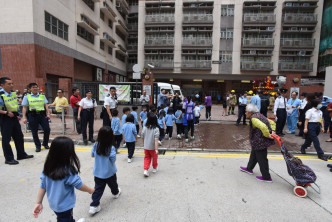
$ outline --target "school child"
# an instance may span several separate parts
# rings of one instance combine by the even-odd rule
[[[188,133],[191,131],[191,140],[194,140],[194,121],[195,123],[194,114],[194,109],[195,105],[193,102],[190,95],[188,97],[184,99],[183,108],[184,112],[183,117],[183,121],[185,136],[185,142],[188,143],[189,141]]]
[[[158,170],[158,161],[157,163],[158,155],[158,142],[159,134],[158,123],[156,115],[152,113],[149,113],[149,117],[148,117],[146,126],[143,128],[142,135],[143,144],[145,156],[144,157],[144,176],[146,177],[150,176],[148,171],[150,167],[151,161],[151,157],[152,159],[152,163],[153,171],[151,172],[156,173]]]
[[[51,144],[51,146],[44,165],[43,171],[41,175],[41,184],[38,192],[36,204],[33,211],[33,214],[36,219],[43,209],[42,201],[46,192],[50,208],[54,211],[57,216],[57,222],[64,221],[73,222],[73,209],[75,205],[76,199],[74,188],[81,190],[90,194],[94,193],[95,189],[87,186],[83,183],[78,173],[80,173],[80,162],[75,152],[74,143],[69,137],[56,137]],[[84,217],[77,221],[80,222],[85,222]]]
[[[166,114],[164,110],[161,110],[160,114],[159,112],[158,124],[160,133],[159,140],[159,145],[162,145],[162,140],[164,139],[165,135],[165,131],[166,127],[165,118]]]
[[[123,133],[125,142],[128,149],[128,163],[130,163],[132,162],[132,158],[134,154],[135,149],[135,145],[137,133],[136,127],[134,123],[134,117],[132,114],[128,114],[126,119],[126,123],[123,126]]]
[[[122,126],[123,127],[125,125],[126,121],[127,115],[130,114],[130,108],[128,107],[124,107],[123,110],[123,115],[121,120]],[[126,146],[126,142],[124,141],[123,147],[125,148]]]
[[[165,108],[164,109],[164,110],[167,115],[168,111],[169,107],[170,109],[170,103],[167,103]]]
[[[117,174],[116,176],[117,169],[115,164],[116,158],[116,150],[114,146],[115,138],[113,135],[113,131],[110,126],[105,126],[99,129],[97,142],[92,146],[91,156],[95,159],[93,171],[94,178],[95,184],[95,190],[92,196],[92,202],[90,205],[89,215],[93,215],[97,213],[101,210],[100,201],[105,189],[106,185],[110,188],[114,198],[116,199],[121,195],[121,190],[118,186],[117,181]],[[113,116],[112,121],[114,116]]]
[[[118,148],[119,150],[120,144],[121,142],[123,137],[122,136],[122,131],[120,123],[120,119],[118,117],[118,110],[114,109],[111,112],[112,117],[111,126],[114,136],[114,141],[117,155],[119,153]]]
[[[177,108],[177,111],[175,113],[175,117],[177,118],[175,122],[176,122],[177,132],[177,138],[180,139],[181,139],[181,134],[184,133],[183,126],[183,113],[181,109],[182,109],[182,107],[180,104]]]
[[[173,112],[173,108],[169,108],[167,114],[165,118],[166,128],[167,126],[166,131],[166,136],[169,137],[169,141],[170,140],[172,139],[173,125],[173,120],[174,122],[177,118],[174,116]]]
[[[138,108],[137,106],[133,106],[132,109],[133,111],[131,113],[134,117],[134,124],[136,127],[137,133],[137,137],[140,138],[139,131],[139,127],[138,116],[137,112]]]
[[[165,105],[163,104],[160,105],[159,115],[161,111],[165,111]],[[166,113],[167,112],[165,112],[165,113]]]
[[[195,105],[194,111],[195,121],[195,125],[199,124],[199,119],[201,114],[201,110],[199,105],[200,104],[196,102]]]
[[[141,107],[144,109],[140,112],[140,121],[143,129],[143,123],[146,118],[147,120],[147,113],[148,115],[147,108],[146,106]]]

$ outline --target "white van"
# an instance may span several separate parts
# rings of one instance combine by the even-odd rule
[[[183,94],[179,85],[172,85],[173,90],[174,94],[174,96],[177,92],[182,102],[184,99],[184,98]]]

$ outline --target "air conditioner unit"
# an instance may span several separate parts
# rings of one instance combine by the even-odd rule
[[[206,54],[211,54],[212,52],[212,50],[206,50]]]
[[[104,33],[104,38],[108,40],[109,39],[109,35],[106,33]]]
[[[293,6],[300,6],[300,4],[299,3],[295,3],[294,1]]]
[[[288,2],[284,5],[286,5],[288,7],[292,6],[292,3]]]
[[[305,3],[301,4],[305,7],[307,7],[311,5],[308,3]]]
[[[305,56],[306,55],[306,51],[299,51],[299,55],[301,56]]]
[[[270,31],[274,31],[274,27],[268,27],[267,30]]]
[[[303,31],[307,31],[309,29],[306,27],[301,27],[301,29],[299,30]]]
[[[291,27],[291,29],[289,30],[296,31],[299,29],[297,27]]]
[[[98,68],[96,70],[96,81],[100,81],[101,83],[102,79],[102,69]]]

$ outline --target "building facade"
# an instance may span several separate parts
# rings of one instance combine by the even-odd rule
[[[319,47],[320,31],[323,6],[323,0],[298,1],[280,0],[251,1],[243,0],[200,0],[196,1],[190,0],[167,0],[147,1],[139,1],[138,40],[138,62],[143,68],[150,64],[154,66],[153,70],[156,81],[172,82],[181,85],[187,95],[197,91],[215,96],[232,89],[245,90],[251,87],[250,80],[261,77],[283,75],[290,73],[299,73],[303,76],[316,76]]]
[[[17,0],[0,0],[1,9],[0,18],[0,53],[1,61],[0,76],[10,76],[15,82],[15,88],[23,90],[28,82],[37,82],[46,93],[49,98],[55,97],[55,91],[57,87],[64,88],[67,92],[74,82],[105,82],[126,81],[127,77],[126,63],[128,55],[126,46],[128,37],[127,20],[129,12],[129,6],[126,0]]]

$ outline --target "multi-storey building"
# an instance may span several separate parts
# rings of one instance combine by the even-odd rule
[[[158,81],[172,82],[181,85],[187,95],[195,91],[208,92],[212,95],[216,95],[234,88],[240,90],[251,88],[250,80],[261,77],[283,75],[290,73],[300,73],[304,76],[315,76],[317,72],[317,62],[323,4],[323,0],[266,0],[262,1],[244,0],[164,0],[152,1],[139,1],[138,40],[138,63],[145,68],[149,64],[153,65],[154,78]]]
[[[128,55],[126,46],[129,33],[126,25],[129,12],[129,6],[126,0],[14,0],[0,0],[1,9],[0,18],[0,75],[13,77],[17,89],[22,89],[30,82],[37,82],[47,93],[48,97],[55,97],[53,88],[70,86],[72,82],[113,81],[125,81],[127,77],[126,64]]]

